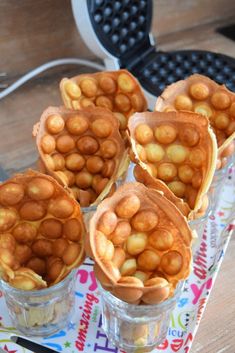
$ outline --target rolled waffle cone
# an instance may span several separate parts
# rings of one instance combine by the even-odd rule
[[[0,276],[11,285],[17,288],[28,290],[41,289],[52,285],[59,282],[74,268],[80,265],[84,258],[84,226],[81,211],[78,203],[72,198],[68,194],[52,177],[30,170],[23,174],[17,174],[0,185]]]
[[[86,240],[86,251],[95,261],[95,273],[102,286],[119,298],[130,303],[137,303],[155,304],[161,302],[174,294],[174,290],[179,282],[185,279],[189,275],[191,262],[191,251],[192,233],[188,226],[186,219],[173,203],[156,190],[150,189],[139,183],[129,183],[120,187],[112,196],[101,202],[90,221],[89,228],[89,236]]]
[[[191,220],[203,204],[203,200],[210,186],[216,168],[217,150],[215,135],[209,126],[207,118],[201,115],[190,112],[170,112],[166,113],[155,112],[135,113],[129,120],[128,126],[130,135],[131,146],[138,164],[144,169],[155,179],[159,179],[164,182],[177,197],[182,199],[187,202],[191,210],[187,217]]]
[[[114,182],[124,173],[128,166],[128,154],[118,128],[118,121],[113,113],[103,108],[86,108],[82,110],[76,111],[69,110],[64,108],[50,107],[44,111],[39,122],[34,127],[33,134],[36,138],[36,142],[41,160],[41,170],[48,173],[64,186],[68,187],[77,201],[84,207],[98,204],[109,192],[113,192],[115,188]]]
[[[157,100],[155,107],[155,111],[172,111],[181,110],[192,111],[207,117],[216,136],[218,147],[218,169],[227,161],[222,160],[234,153],[235,125],[235,93],[228,90],[225,85],[220,85],[206,76],[195,74],[185,79],[172,84],[166,88]]]
[[[96,106],[105,108],[111,110],[119,120],[120,125],[119,126],[121,131],[126,130],[128,118],[134,113],[145,111],[147,108],[147,102],[138,82],[132,74],[126,70],[118,70],[116,71],[108,71],[89,74],[84,74],[76,76],[70,79],[66,78],[62,79],[60,86],[61,93],[64,104],[68,108],[78,110],[87,107],[94,107]]]

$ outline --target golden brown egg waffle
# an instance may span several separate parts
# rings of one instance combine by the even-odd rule
[[[191,260],[191,249],[192,233],[187,224],[186,219],[176,207],[158,191],[150,189],[139,183],[129,183],[120,187],[112,196],[101,202],[90,221],[89,228],[89,236],[86,240],[86,248],[88,253],[95,261],[95,273],[102,286],[119,298],[130,303],[141,303],[154,304],[162,301],[174,294],[174,289],[179,281],[183,280],[189,275]]]
[[[197,212],[197,213],[190,214],[190,209],[188,204],[183,199],[179,198],[168,188],[166,184],[159,179],[154,178],[144,169],[140,166],[141,165],[136,164],[133,171],[136,181],[143,183],[146,187],[152,188],[159,191],[160,192],[177,207],[186,218],[190,220],[202,217],[206,212],[209,206],[209,200],[207,194],[204,195],[201,207],[200,208]]]
[[[149,188],[152,188],[158,191],[163,193],[163,195],[177,207],[186,218],[187,218],[190,212],[190,209],[187,203],[182,199],[177,197],[166,185],[166,184],[159,179],[154,178],[144,169],[139,165],[137,163],[134,168],[134,176],[137,182],[143,183],[143,184]]]
[[[187,202],[192,211],[188,218],[194,218],[192,213],[196,213],[202,205],[203,197],[207,192],[213,177],[216,165],[217,151],[215,135],[210,128],[206,117],[190,112],[153,112],[135,113],[129,120],[128,126],[130,134],[130,138],[133,152],[139,163],[153,178],[162,180],[177,197],[181,198]]]
[[[87,108],[77,111],[73,111],[62,108],[50,107],[44,111],[40,119],[40,122],[35,125],[33,134],[36,136],[36,141],[41,160],[44,165],[44,170],[58,180],[63,185],[69,187],[75,197],[83,207],[98,203],[105,195],[114,190],[114,183],[127,167],[128,163],[128,158],[123,141],[118,129],[118,121],[113,113],[103,108]]]
[[[106,108],[112,111],[119,120],[120,126],[120,130],[125,130],[127,126],[127,120],[133,113],[145,111],[147,108],[147,102],[137,80],[126,70],[114,71],[100,72],[92,74],[84,74],[76,76],[70,79],[66,78],[62,79],[60,86],[63,102],[67,108],[78,110],[87,107],[94,107],[96,106]]]
[[[23,174],[18,174],[0,185],[0,276],[14,287],[27,290],[38,289],[52,285],[60,281],[74,268],[80,265],[84,258],[84,226],[81,212],[79,204],[72,198],[68,194],[66,190],[51,177],[34,171],[29,171]]]
[[[219,149],[218,154],[219,159],[218,166],[219,168],[224,163],[223,159],[234,153],[235,125],[235,94],[227,89],[225,85],[220,85],[207,77],[199,74],[194,74],[186,79],[172,84],[166,88],[157,100],[155,108],[156,111],[168,111],[181,110],[192,111],[205,116],[209,119],[210,124],[216,136]]]

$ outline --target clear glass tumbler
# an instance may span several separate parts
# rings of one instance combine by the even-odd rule
[[[183,282],[181,282],[176,289],[174,296],[159,304],[153,305],[139,305],[129,304],[117,298],[103,288],[99,285],[102,309],[102,326],[109,340],[115,345],[128,353],[135,352],[150,352],[165,339],[170,321],[170,315],[175,306],[183,288]]]
[[[81,211],[83,215],[84,222],[87,229],[88,229],[89,225],[89,222],[92,217],[94,214],[97,208],[97,206],[89,206],[87,207],[81,207]]]
[[[196,254],[196,252],[201,243],[203,235],[208,219],[208,218],[210,215],[211,214],[213,205],[212,206],[212,201],[209,197],[208,202],[209,200],[208,206],[203,216],[200,217],[193,220],[188,221],[188,224],[191,230],[195,230],[197,234],[197,236],[194,240],[193,238],[192,248],[193,258]]]
[[[76,270],[73,270],[66,276],[64,280],[55,285],[45,289],[28,291],[17,289],[11,286],[3,280],[0,281],[0,287],[4,294],[5,299],[9,312],[9,314],[14,325],[19,331],[28,336],[48,336],[65,327],[69,322],[75,302],[75,288]]]
[[[210,196],[210,198],[212,206],[212,212],[215,213],[216,209],[217,209],[221,194],[222,190],[223,184],[226,180],[226,178],[229,168],[233,167],[235,163],[235,153],[228,158],[226,165],[222,168],[218,170],[216,170],[208,193]]]

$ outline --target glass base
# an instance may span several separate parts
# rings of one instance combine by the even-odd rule
[[[125,325],[123,323],[119,329],[119,322],[120,318],[113,317],[111,320],[107,320],[104,315],[103,319],[103,323],[102,327],[111,342],[117,347],[124,350],[127,353],[151,352],[157,346],[163,342],[167,334],[168,325],[164,325],[164,327],[160,327],[159,323],[154,322],[150,322],[146,325],[140,324],[135,324],[135,325],[128,323]],[[160,318],[169,323],[170,317]]]
[[[19,289],[12,287],[7,283],[3,281],[0,281],[1,289],[3,292],[10,317],[14,326],[22,333],[27,336],[49,336],[65,327],[70,321],[75,303],[75,277],[76,270],[72,270],[62,281],[50,287],[44,289],[28,291]]]
[[[104,331],[108,338],[114,345],[128,353],[137,353],[150,352],[164,340],[166,336],[170,320],[170,315],[176,304],[182,290],[183,285],[182,281],[176,289],[174,296],[161,303],[154,305],[139,305],[129,304],[115,297],[109,292],[105,290],[99,285],[100,295],[101,293],[102,317],[102,326]]]
[[[53,324],[48,324],[44,326],[27,327],[19,325],[18,322],[15,326],[17,330],[25,336],[29,337],[34,336],[41,337],[45,337],[50,336],[58,332],[66,327],[68,327],[67,326],[71,320],[72,316],[72,312],[68,317],[66,314],[66,318],[59,323]],[[12,321],[14,322],[13,319],[12,317]]]

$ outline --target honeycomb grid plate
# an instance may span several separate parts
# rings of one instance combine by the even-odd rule
[[[118,1],[114,0],[87,0],[87,5],[91,22],[94,30],[100,42],[107,51],[124,62],[129,57],[135,57],[144,48],[150,47],[149,33],[151,28],[152,10],[152,1],[146,0],[122,0]]]
[[[235,92],[235,59],[227,56],[211,52],[202,51],[186,50],[188,51],[158,52],[152,53],[150,57],[147,58],[131,69],[132,73],[138,78],[143,87],[153,94],[157,96],[165,89],[165,87],[176,81],[184,79],[193,74],[198,73],[209,77],[220,84],[225,84],[228,89]]]
[[[186,78],[194,73],[198,73],[209,77],[220,84],[225,84],[230,91],[235,91],[235,59],[228,56],[207,51],[197,50],[187,50],[167,52],[160,52],[150,42],[150,36],[153,8],[153,4],[152,0],[87,0],[87,6],[91,23],[100,43],[110,54],[118,59],[120,68],[126,68],[138,79],[145,90],[155,96],[159,96],[166,86],[172,83]]]

